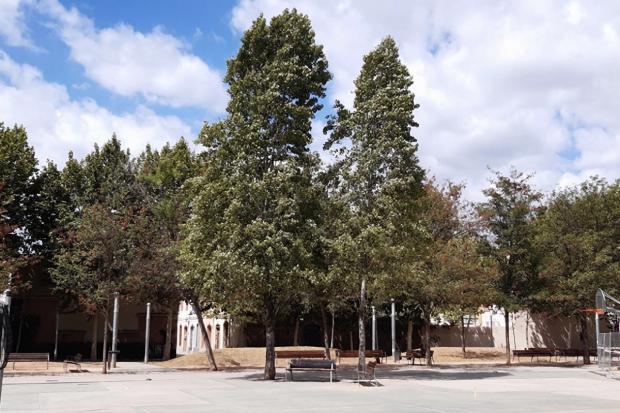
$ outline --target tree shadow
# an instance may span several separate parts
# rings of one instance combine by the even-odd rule
[[[462,369],[462,366],[437,366],[432,369],[420,369],[406,368],[395,366],[383,366],[376,370],[377,381],[386,380],[479,380],[510,376],[513,374],[507,371]],[[295,372],[292,381],[289,374],[287,381],[285,381],[283,370],[278,370],[276,376],[275,382],[308,382],[329,383],[329,374],[321,374],[321,372],[303,371]],[[355,367],[338,367],[337,376],[333,381],[338,382],[342,381],[351,382],[357,382],[357,372]],[[264,381],[264,376],[262,371],[250,371],[246,374],[225,378],[229,380]],[[383,383],[378,386],[368,386],[371,387],[383,387]],[[460,371],[454,371],[457,367]]]

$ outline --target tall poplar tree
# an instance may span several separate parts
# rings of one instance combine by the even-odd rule
[[[319,101],[325,94],[325,86],[330,77],[322,47],[316,43],[309,18],[294,10],[287,10],[268,21],[260,16],[244,34],[238,54],[229,60],[225,80],[229,86],[228,116],[219,123],[204,126],[198,141],[206,147],[204,176],[196,185],[197,189],[182,253],[186,267],[183,282],[194,287],[199,296],[207,297],[230,313],[241,312],[252,314],[264,323],[266,343],[265,379],[275,379],[275,321],[296,298],[311,257],[308,244],[317,211],[311,206],[312,174],[318,160],[307,148],[311,141],[311,120],[321,108]]]
[[[358,370],[365,370],[365,346],[366,342],[365,325],[367,306],[367,286],[380,276],[397,270],[401,252],[411,247],[408,243],[414,231],[418,207],[417,201],[422,192],[423,171],[419,165],[417,155],[418,143],[410,131],[418,125],[414,119],[414,111],[418,106],[410,89],[413,81],[405,65],[400,61],[398,49],[393,39],[388,36],[370,53],[364,57],[361,71],[355,82],[354,108],[350,110],[337,101],[335,106],[336,114],[329,119],[325,132],[330,134],[325,148],[333,150],[339,160],[336,164],[338,184],[332,195],[341,198],[348,208],[342,218],[346,223],[344,231],[337,235],[333,245],[338,252],[340,264],[351,278],[351,285],[358,285],[359,359]]]

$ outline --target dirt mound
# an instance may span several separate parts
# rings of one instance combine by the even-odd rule
[[[218,368],[253,367],[264,367],[265,363],[265,348],[252,348],[247,347],[243,348],[228,348],[215,350],[214,355]],[[200,353],[194,353],[182,356],[158,364],[164,367],[175,368],[208,368],[210,367],[207,355],[204,351]],[[276,347],[276,351],[281,350],[323,350],[323,347],[306,347],[302,346],[294,347],[290,346],[288,347]],[[277,367],[285,367],[286,360],[277,360]]]

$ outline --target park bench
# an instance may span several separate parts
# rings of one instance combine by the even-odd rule
[[[364,353],[366,358],[375,358],[377,363],[381,363],[381,359],[384,359],[384,363],[387,357],[385,351],[381,350],[366,350]],[[359,350],[336,350],[336,357],[339,364],[341,358],[359,358]]]
[[[561,356],[565,358],[570,357],[576,357],[577,361],[578,361],[580,357],[583,357],[583,350],[581,349],[572,348],[568,348],[566,349],[557,349],[558,353],[558,357]],[[596,357],[598,356],[597,351],[596,349],[590,349],[589,352],[590,357]]]
[[[513,361],[515,356],[520,363],[520,357],[530,357],[532,363],[535,356],[538,360],[541,357],[548,357],[550,362],[552,359],[552,357],[556,357],[556,361],[561,354],[561,353],[558,349],[542,348],[528,348],[521,350],[513,350]]]
[[[362,371],[358,370],[358,382],[361,386],[362,383],[367,383],[371,385],[378,385],[379,383],[376,378],[375,371],[377,362],[371,361],[367,363],[366,370]]]
[[[15,368],[15,362],[46,362],[46,368],[49,369],[49,353],[10,353],[8,358],[8,362],[13,362],[13,371]]]
[[[337,380],[336,371],[336,363],[332,360],[303,359],[293,359],[289,361],[289,362],[287,367],[285,371],[285,381],[288,381],[287,376],[287,372],[290,373],[291,382],[293,379],[293,371],[329,371],[330,375],[330,384],[335,376]]]
[[[282,350],[280,351],[276,351],[276,359],[300,359],[302,358],[307,359],[325,359],[325,351],[321,350]]]
[[[425,360],[426,356],[426,354],[425,350],[420,348],[421,349],[416,349],[409,351],[405,352],[405,357],[407,360],[411,360],[411,364],[414,365],[416,359],[420,359],[420,364],[422,364],[422,360]],[[432,362],[434,362],[434,357],[433,359],[434,352],[432,349],[430,352]]]
[[[82,355],[78,353],[74,357],[70,357],[63,361],[63,368],[66,373],[70,364],[76,367],[78,371],[81,371],[81,367]]]

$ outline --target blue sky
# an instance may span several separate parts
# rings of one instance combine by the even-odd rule
[[[439,179],[468,183],[468,196],[476,200],[490,175],[489,168],[505,170],[512,166],[536,174],[535,183],[545,190],[578,182],[595,173],[614,180],[620,176],[620,121],[618,116],[620,79],[620,3],[612,0],[593,3],[579,1],[541,0],[506,1],[484,0],[473,3],[463,0],[442,1],[350,0],[128,1],[0,0],[0,121],[25,125],[40,160],[50,159],[63,164],[69,149],[81,156],[116,132],[134,155],[148,143],[157,147],[182,135],[193,140],[203,121],[223,117],[227,96],[222,79],[227,59],[235,54],[243,31],[260,12],[269,17],[293,6],[311,17],[318,42],[324,45],[333,76],[326,102],[328,106],[336,99],[351,105],[353,84],[363,58],[386,34],[396,38],[402,58],[414,77],[413,90],[421,106],[416,116],[421,127],[413,132],[420,142],[420,162]],[[319,149],[324,138],[321,131],[328,108],[313,122],[314,148]]]

